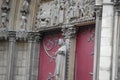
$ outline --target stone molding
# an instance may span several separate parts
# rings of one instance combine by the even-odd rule
[[[40,33],[38,32],[27,32],[23,31],[19,32],[15,31],[9,31],[5,29],[1,29],[3,30],[0,30],[0,40],[11,40],[12,39],[20,41],[39,41],[40,39]]]

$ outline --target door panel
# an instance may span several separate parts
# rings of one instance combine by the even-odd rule
[[[45,34],[43,39],[40,43],[40,50],[39,65],[39,73],[38,80],[49,80],[47,79],[52,80],[56,80],[54,78],[55,64],[55,59],[54,58],[56,57],[54,53],[56,52],[59,47],[58,44],[58,39],[61,38],[62,38],[61,33],[51,33],[53,34],[47,33],[49,34]]]
[[[80,28],[79,32],[77,36],[77,40],[76,51],[76,56],[75,71],[75,80],[92,80],[93,73],[92,75],[93,69],[93,65],[94,51],[94,42],[95,30],[94,26],[87,26],[89,27]]]

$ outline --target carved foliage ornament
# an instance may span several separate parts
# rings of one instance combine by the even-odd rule
[[[28,32],[27,35],[27,39],[30,41],[39,41],[40,39],[40,33],[38,32]]]
[[[76,34],[76,28],[73,27],[73,25],[67,24],[67,25],[62,27],[62,30],[63,34],[62,35],[67,39],[74,38]]]
[[[20,31],[16,32],[16,38],[20,40],[24,40],[22,39],[26,40],[28,35],[28,32],[24,31]]]
[[[3,0],[3,2],[1,8],[2,13],[1,14],[1,28],[6,28],[9,20],[8,21],[9,10],[10,12],[10,7],[9,0]]]

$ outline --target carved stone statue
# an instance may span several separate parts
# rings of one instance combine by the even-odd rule
[[[21,24],[20,22],[21,29],[22,29],[26,30],[27,20],[27,16],[23,15],[21,17]]]
[[[65,4],[64,0],[60,0],[59,5],[59,14],[60,18],[59,16],[59,22],[60,24],[63,23],[64,19],[64,12]]]
[[[53,1],[51,5],[51,11],[50,9],[51,14],[50,12],[51,16],[51,25],[55,25],[58,24],[58,4],[57,6],[58,2],[57,1]]]
[[[21,10],[21,14],[22,13],[28,14],[29,10],[29,1],[28,0],[24,0]]]
[[[66,14],[67,22],[68,24],[69,22],[74,16],[73,13],[74,15],[73,10],[73,6],[71,5],[68,9]]]
[[[6,28],[8,23],[8,14],[10,9],[9,5],[9,1],[3,1],[3,3],[1,7],[2,12],[1,17],[1,28]]]
[[[58,43],[60,46],[60,48],[55,52],[57,53],[55,53],[57,57],[56,58],[56,66],[54,74],[55,75],[55,79],[58,80],[64,80],[65,70],[65,61],[66,57],[65,59],[67,49],[65,44],[63,40],[64,39],[59,39]]]
[[[21,24],[20,22],[21,29],[26,29],[27,21],[27,19],[29,11],[29,1],[28,0],[24,0],[22,7],[20,13],[21,11]]]
[[[78,18],[79,16],[79,4],[77,3],[75,3],[74,8],[74,18]]]

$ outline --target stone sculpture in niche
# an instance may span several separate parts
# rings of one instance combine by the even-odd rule
[[[59,46],[60,44],[60,47],[55,53],[57,57],[56,58],[56,65],[54,75],[55,75],[55,79],[58,80],[64,80],[65,72],[65,62],[66,56],[65,58],[67,50],[64,40],[63,42],[63,39],[59,39],[58,44]]]
[[[21,11],[20,9],[21,15],[21,19],[20,28],[24,30],[26,30],[27,18],[28,18],[29,10],[29,2],[31,1],[25,0],[24,0],[22,6]]]
[[[10,10],[9,3],[9,1],[5,0],[4,0],[2,5],[1,8],[2,13],[1,14],[1,28],[6,28],[9,21],[8,19],[8,15]]]

